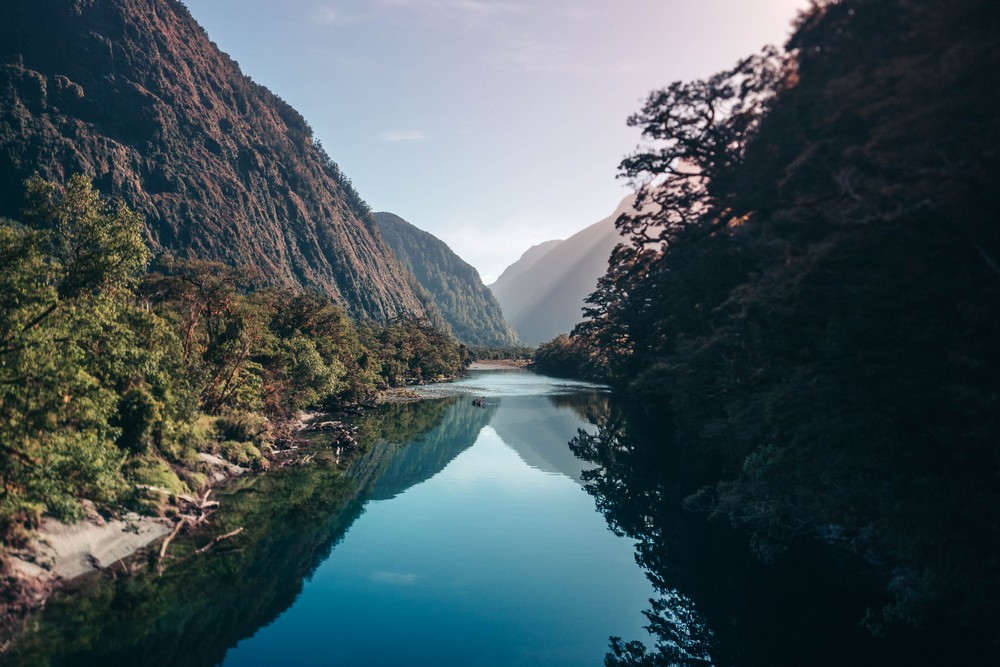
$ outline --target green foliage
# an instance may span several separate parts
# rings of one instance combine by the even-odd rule
[[[267,418],[258,413],[250,412],[231,412],[215,420],[215,425],[219,439],[224,440],[242,442],[252,442],[261,443],[266,441],[270,426]]]
[[[526,361],[530,360],[534,357],[535,349],[529,346],[492,347],[476,346],[470,346],[468,349],[468,355],[471,361],[498,361],[502,360],[513,361]]]
[[[42,179],[36,174],[25,182],[28,205],[24,211],[27,223],[34,228],[48,232],[45,237],[49,253],[64,269],[57,286],[61,298],[70,299],[91,291],[122,294],[134,287],[149,258],[149,252],[143,240],[141,218],[122,204],[113,208],[106,204],[84,175],[74,175],[62,190],[55,184]]]
[[[189,488],[178,476],[168,463],[158,456],[154,455],[144,455],[130,458],[123,468],[123,474],[128,482],[138,488],[143,490],[145,497],[149,499],[146,506],[150,510],[157,511],[166,506],[169,494],[180,494],[189,492]]]
[[[443,241],[390,213],[375,213],[374,218],[383,237],[403,266],[414,275],[419,287],[428,292],[433,305],[431,310],[439,310],[454,336],[466,345],[479,346],[504,347],[516,345],[517,335],[503,317],[500,306],[490,289],[483,284],[477,270],[457,256]]]
[[[0,492],[0,534],[12,536],[47,513],[63,519],[77,516],[81,497],[108,508],[136,500],[153,510],[133,489],[153,485],[176,493],[188,489],[167,463],[175,463],[192,485],[204,480],[188,469],[197,462],[196,452],[215,449],[239,464],[266,467],[272,419],[287,419],[302,409],[372,401],[378,390],[401,383],[455,376],[466,363],[462,347],[421,320],[402,319],[384,329],[356,327],[331,300],[306,292],[257,288],[253,274],[217,263],[163,259],[143,278],[149,254],[143,242],[141,219],[123,206],[108,206],[84,176],[73,176],[64,188],[36,177],[27,180],[26,224],[0,220],[0,370],[0,470],[5,471]],[[216,416],[211,424],[203,423],[202,414]]]
[[[562,334],[554,339],[539,346],[534,354],[534,362],[537,369],[543,373],[557,377],[570,377],[598,381],[608,380],[606,361],[597,349],[587,345],[580,337],[572,338],[568,335]]]
[[[1000,581],[991,567],[1000,538],[996,469],[1000,454],[1000,398],[994,381],[1000,371],[996,212],[1000,207],[997,159],[1000,142],[995,79],[1000,18],[991,3],[842,0],[817,5],[802,18],[785,57],[768,51],[706,81],[675,84],[655,94],[632,120],[651,142],[621,163],[623,176],[639,182],[648,208],[618,221],[626,235],[572,339],[551,342],[538,353],[579,369],[592,357],[606,360],[612,378],[637,403],[670,419],[672,450],[692,453],[692,493],[703,484],[697,502],[749,529],[762,556],[773,557],[796,536],[836,534],[857,552],[874,554],[896,569],[898,600],[885,610],[889,616],[917,619],[925,609],[943,607],[965,624],[997,627]]]
[[[366,329],[362,331],[363,339],[367,347],[374,352],[381,362],[380,375],[383,386],[388,387],[447,379],[460,373],[466,364],[465,348],[434,328],[425,319],[403,316],[392,321],[383,329]]]
[[[0,228],[0,254],[9,259],[0,269],[0,287],[4,295],[0,308],[0,467],[4,472],[4,484],[0,492],[0,531],[7,532],[23,521],[35,521],[44,510],[58,517],[75,517],[78,496],[109,503],[119,497],[124,487],[119,470],[125,455],[115,444],[122,431],[113,424],[118,420],[119,388],[125,383],[130,336],[127,300],[147,257],[138,218],[123,208],[108,209],[84,177],[74,177],[64,190],[35,178],[28,180],[30,229],[5,221]]]

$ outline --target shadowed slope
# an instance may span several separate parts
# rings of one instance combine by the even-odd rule
[[[535,345],[549,340],[562,333],[568,333],[582,318],[583,300],[595,290],[598,278],[606,273],[609,257],[614,246],[622,240],[613,223],[623,211],[631,208],[634,197],[629,195],[612,215],[582,230],[562,242],[558,242],[540,256],[526,254],[519,263],[526,260],[532,263],[522,268],[516,263],[507,269],[497,282],[490,286],[500,302],[505,316],[525,343]],[[544,251],[546,243],[535,247]]]
[[[374,213],[380,232],[403,266],[413,273],[420,285],[429,293],[433,303],[450,326],[456,338],[467,344],[493,347],[514,345],[517,341],[516,334],[504,319],[496,298],[482,282],[476,269],[459,257],[441,240],[391,213]]]

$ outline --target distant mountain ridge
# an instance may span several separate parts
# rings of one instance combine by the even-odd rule
[[[490,288],[497,297],[506,318],[526,344],[537,345],[569,331],[581,320],[584,301],[596,288],[598,279],[605,274],[611,251],[622,240],[614,224],[621,213],[632,208],[635,195],[628,195],[611,216],[591,225],[563,241],[551,241],[532,247],[516,262],[507,268]]]
[[[413,274],[420,285],[429,295],[433,305],[441,314],[458,340],[470,345],[497,347],[511,346],[517,343],[517,335],[504,318],[499,304],[493,294],[482,282],[476,269],[460,258],[443,241],[392,213],[379,212],[373,214],[381,234],[403,266]]]
[[[521,255],[519,259],[507,267],[490,286],[494,294],[503,293],[507,286],[516,281],[518,277],[537,263],[547,253],[563,242],[562,238],[543,242],[531,247]]]
[[[0,215],[19,218],[23,179],[37,170],[44,177],[62,182],[78,171],[93,177],[99,190],[124,201],[146,218],[148,239],[155,248],[182,257],[214,260],[255,268],[271,283],[306,286],[328,294],[354,316],[383,321],[404,313],[427,314],[404,272],[377,232],[366,205],[316,141],[303,117],[284,101],[243,74],[236,63],[216,47],[182,4],[175,0],[11,0],[4,4],[4,19],[0,24]]]

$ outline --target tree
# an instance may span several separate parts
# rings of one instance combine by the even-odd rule
[[[16,523],[37,521],[43,511],[65,517],[76,515],[78,497],[110,502],[122,491],[121,464],[124,457],[116,442],[122,430],[114,426],[120,401],[115,387],[124,369],[129,340],[127,314],[133,288],[149,256],[142,239],[142,221],[124,206],[113,207],[104,202],[84,176],[73,176],[64,189],[35,176],[28,180],[27,227],[7,220],[0,223],[0,254],[6,259],[0,269],[0,406],[0,468],[5,476],[0,492],[0,531],[6,532]]]
[[[647,144],[621,162],[619,177],[628,179],[638,190],[634,213],[623,214],[616,223],[623,234],[629,237],[634,245],[664,248],[687,228],[707,222],[725,223],[732,214],[733,183],[727,178],[744,157],[746,147],[755,134],[772,101],[791,72],[789,62],[772,46],[741,61],[736,66],[704,80],[673,83],[664,89],[651,93],[642,109],[628,119],[628,126],[640,126]]]

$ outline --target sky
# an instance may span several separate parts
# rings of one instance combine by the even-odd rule
[[[625,180],[616,178],[618,163],[639,144],[639,129],[627,127],[626,118],[638,110],[650,92],[676,81],[707,77],[768,44],[782,44],[790,34],[791,21],[809,0],[272,0],[184,0],[187,7],[220,48],[236,60],[247,75],[271,89],[303,114],[328,152],[374,211],[389,211],[444,240],[489,283],[534,243],[566,237],[610,215],[627,192]]]

